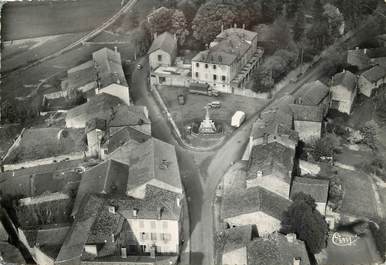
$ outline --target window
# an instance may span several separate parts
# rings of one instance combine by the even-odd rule
[[[199,67],[201,65],[198,63],[196,63],[196,67]]]
[[[171,234],[169,233],[164,233],[160,234],[163,235],[161,237],[163,241],[167,241],[171,240]]]
[[[197,71],[195,74],[196,78],[200,77],[199,76],[199,73]]]
[[[155,221],[151,221],[151,228],[154,229],[156,228],[156,224]]]
[[[157,234],[155,233],[151,233],[151,240],[157,240]]]
[[[213,76],[213,80],[216,81],[217,79],[217,75],[215,73]]]
[[[216,65],[213,65],[213,69],[216,70]]]
[[[158,61],[162,61],[162,55],[158,55]]]
[[[221,79],[224,83],[226,80],[226,76],[222,75]]]
[[[165,77],[159,77],[159,83],[163,83],[167,80],[166,79]]]
[[[141,252],[146,252],[146,245],[141,245],[140,248],[141,248]]]
[[[162,225],[164,229],[167,229],[168,227],[168,222],[167,221],[163,221],[163,224]]]
[[[141,235],[141,240],[147,240],[148,239],[148,235],[144,232],[142,232]]]
[[[205,68],[208,68],[208,64],[205,64]]]
[[[140,228],[144,228],[144,221],[142,220],[139,221],[139,226]]]

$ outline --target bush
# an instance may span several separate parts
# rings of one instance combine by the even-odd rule
[[[359,129],[364,138],[362,142],[363,143],[370,147],[372,150],[376,150],[377,149],[376,142],[376,131],[374,126],[370,124],[366,125]]]
[[[378,227],[372,222],[369,223],[369,227],[372,234],[374,238],[377,249],[381,257],[384,257],[386,253],[386,220],[377,220]]]

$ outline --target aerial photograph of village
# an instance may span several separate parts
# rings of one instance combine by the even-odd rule
[[[76,265],[386,265],[386,0],[54,0],[0,1],[1,17],[0,126],[0,265]]]

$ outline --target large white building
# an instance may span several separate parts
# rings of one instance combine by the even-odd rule
[[[208,49],[197,54],[192,60],[192,82],[207,83],[215,89],[221,92],[242,94],[251,72],[260,61],[263,51],[257,47],[257,33],[240,28],[234,28],[223,30],[209,46]]]

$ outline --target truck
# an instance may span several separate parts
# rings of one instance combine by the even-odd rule
[[[181,94],[179,95],[177,96],[179,97],[177,97],[179,105],[184,105],[185,103],[185,96]]]
[[[211,108],[220,108],[221,106],[221,102],[219,101],[213,101],[209,103],[208,102],[208,106]]]
[[[194,94],[204,95],[209,96],[215,96],[215,97],[219,96],[219,92],[215,90],[206,83],[190,83],[189,88],[189,93]]]
[[[241,125],[245,120],[246,115],[245,112],[241,111],[236,111],[232,117],[231,120],[231,126],[237,128],[239,128]]]

